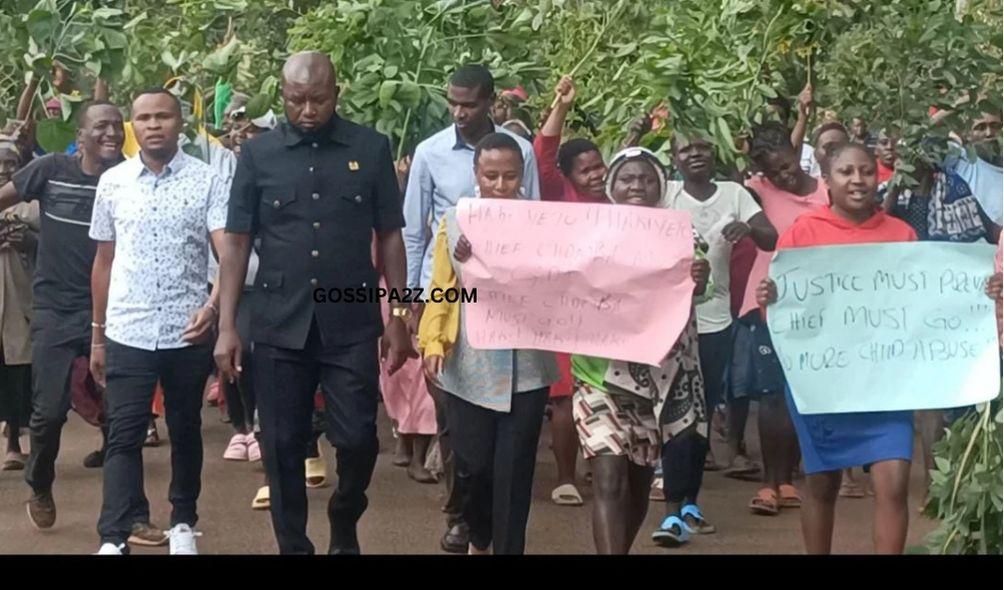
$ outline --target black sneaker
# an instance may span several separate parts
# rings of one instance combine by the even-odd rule
[[[97,450],[90,453],[83,459],[83,466],[86,468],[99,468],[103,467],[104,455],[104,449],[100,450]]]
[[[35,492],[27,502],[26,505],[29,518],[34,526],[39,529],[48,529],[53,526],[56,518],[56,507],[51,492]]]
[[[449,528],[443,536],[440,544],[442,550],[449,553],[464,554],[468,553],[469,537],[469,529],[466,523],[461,522]]]

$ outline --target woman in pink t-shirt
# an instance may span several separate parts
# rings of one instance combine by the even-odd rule
[[[742,454],[742,439],[751,399],[759,401],[758,427],[765,466],[764,485],[749,503],[750,510],[757,515],[776,515],[782,507],[797,508],[802,500],[792,483],[794,471],[799,461],[797,442],[784,400],[784,377],[755,299],[755,288],[765,276],[773,253],[758,249],[748,279],[736,327],[732,361],[729,374],[727,439],[730,453],[730,468],[724,473],[737,477],[759,472],[759,467]],[[783,127],[764,126],[758,130],[751,143],[750,156],[762,175],[750,178],[745,184],[758,200],[768,219],[780,235],[786,231],[800,215],[826,206],[829,201],[824,182],[806,173],[799,164],[799,155],[791,146],[787,132]]]

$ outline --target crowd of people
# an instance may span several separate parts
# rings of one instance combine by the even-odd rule
[[[806,552],[830,553],[836,498],[875,495],[875,552],[902,553],[908,531],[907,487],[913,452],[915,417],[920,427],[925,471],[934,465],[931,447],[949,421],[967,410],[803,415],[795,407],[765,322],[765,311],[778,297],[767,268],[775,250],[823,245],[926,240],[999,244],[996,268],[987,267],[987,295],[996,300],[1000,318],[1002,193],[1000,115],[986,114],[958,133],[947,160],[917,163],[916,184],[905,190],[889,183],[898,164],[896,130],[871,131],[861,118],[846,127],[832,115],[810,130],[811,85],[791,105],[782,99],[769,105],[773,121],[758,125],[742,146],[752,165],[744,172],[726,166],[705,134],[679,130],[671,135],[669,162],[639,144],[653,117],[625,131],[624,148],[608,159],[587,136],[562,140],[577,94],[571,76],[557,82],[553,106],[533,125],[523,88],[497,91],[491,72],[483,65],[464,65],[452,73],[445,93],[453,123],[420,143],[414,153],[394,163],[389,138],[337,115],[337,76],[328,57],[308,51],[291,56],[281,72],[284,115],[248,116],[247,95],[219,92],[216,133],[183,134],[185,105],[169,87],[139,91],[128,106],[128,122],[102,85],[79,111],[76,140],[67,153],[40,154],[31,141],[30,109],[0,137],[0,330],[0,419],[7,425],[4,470],[23,470],[28,487],[27,516],[39,530],[56,524],[55,480],[61,432],[71,406],[102,433],[103,444],[84,463],[103,470],[103,501],[97,524],[99,554],[128,554],[130,545],[169,545],[171,554],[195,554],[203,459],[202,414],[206,400],[223,405],[234,432],[222,455],[227,461],[264,461],[265,479],[250,508],[269,511],[280,554],[315,553],[307,532],[307,488],[324,486],[329,476],[319,440],[323,433],[336,450],[337,484],[328,504],[330,554],[358,554],[357,523],[369,506],[366,494],[376,461],[378,401],[394,423],[394,461],[418,484],[446,483],[443,552],[523,554],[541,429],[547,416],[557,471],[550,500],[565,507],[584,504],[580,485],[592,485],[592,533],[597,553],[627,554],[641,531],[651,502],[662,502],[665,515],[650,539],[662,547],[677,547],[718,529],[699,503],[704,471],[763,483],[748,507],[758,517],[800,508]],[[471,347],[465,328],[465,301],[322,303],[312,298],[315,289],[449,289],[463,286],[465,264],[474,253],[457,220],[456,207],[462,198],[535,200],[673,209],[691,214],[694,240],[690,321],[658,366],[542,350],[484,350]],[[170,527],[153,525],[143,485],[143,446],[157,443],[156,416],[165,418],[171,446]],[[761,462],[749,455],[744,438],[751,402],[756,402]],[[709,443],[716,432],[726,439],[727,457],[714,456]],[[580,454],[588,477],[577,475]],[[188,155],[191,142],[204,157]]]

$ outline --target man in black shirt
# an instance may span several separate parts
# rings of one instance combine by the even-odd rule
[[[288,122],[244,144],[232,186],[225,244],[220,253],[220,331],[215,354],[223,378],[233,380],[240,370],[240,341],[234,323],[252,238],[260,238],[259,267],[255,285],[251,340],[255,343],[255,384],[263,442],[263,457],[269,479],[273,527],[281,553],[313,553],[314,547],[306,536],[307,506],[304,464],[316,386],[319,382],[324,393],[327,436],[337,449],[338,487],[328,504],[331,535],[329,553],[359,553],[356,524],[367,506],[366,492],[378,453],[376,422],[379,368],[378,347],[390,356],[389,371],[394,373],[409,356],[416,357],[406,328],[411,306],[398,303],[384,330],[378,301],[314,303],[315,290],[376,289],[378,280],[371,253],[374,231],[388,289],[403,291],[407,264],[400,228],[405,224],[388,138],[334,114],[338,93],[333,66],[327,56],[313,52],[293,55],[283,67],[283,98]]]
[[[96,248],[88,233],[96,187],[100,174],[120,161],[124,136],[122,115],[116,106],[104,101],[95,101],[82,107],[77,135],[78,153],[73,155],[55,153],[36,159],[15,174],[12,181],[0,188],[0,211],[20,202],[38,200],[40,208],[41,221],[35,278],[33,283],[34,315],[31,327],[33,376],[30,457],[24,475],[33,492],[27,506],[30,519],[40,529],[50,528],[55,523],[56,511],[52,493],[61,430],[70,408],[70,378],[73,361],[77,356],[90,356],[91,316],[90,279]],[[138,511],[145,512],[144,522],[149,516],[148,506]]]

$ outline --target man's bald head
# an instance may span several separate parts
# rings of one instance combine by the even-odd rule
[[[298,53],[288,58],[284,65],[282,72],[283,84],[307,84],[325,82],[333,86],[337,80],[333,64],[326,54],[311,51]]]
[[[286,114],[290,123],[305,132],[311,132],[326,124],[334,114],[338,93],[335,71],[330,59],[327,55],[316,52],[302,52],[291,56],[286,62],[282,71],[282,93]]]

